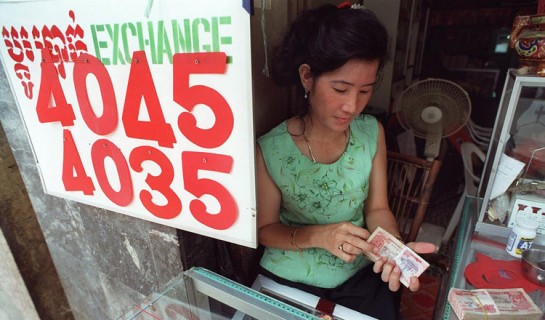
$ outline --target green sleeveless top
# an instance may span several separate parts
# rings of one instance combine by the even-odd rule
[[[364,202],[368,194],[368,185],[372,162],[377,146],[378,125],[376,119],[369,115],[362,115],[351,122],[350,129],[350,138],[346,150],[337,161],[331,164],[314,163],[298,149],[287,130],[287,125],[285,121],[258,139],[269,174],[280,190],[282,198],[279,218],[281,223],[291,226],[299,226],[335,223],[345,221],[349,221],[358,226],[364,226]],[[319,248],[304,249],[301,253],[297,251],[289,251],[266,247],[260,263],[262,267],[279,276],[289,280],[324,288],[335,288],[371,262],[362,255],[358,256],[354,262],[347,263],[333,255],[329,251]]]

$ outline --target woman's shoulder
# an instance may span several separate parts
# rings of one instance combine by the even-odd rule
[[[377,122],[377,118],[376,120],[375,116],[368,114],[360,114],[359,116],[354,119],[356,123],[363,124],[375,123]]]
[[[376,151],[378,140],[379,142],[379,128],[380,124],[378,120],[372,115],[363,114],[355,118],[351,126],[351,133],[354,138],[354,145],[362,147],[369,152],[370,155],[374,155]]]
[[[354,119],[353,123],[355,127],[357,132],[359,132],[367,134],[376,135],[376,133],[378,129],[378,122],[376,118],[372,115],[366,114],[362,114],[360,115]]]
[[[274,140],[274,139],[287,133],[287,120],[284,120],[269,131],[258,138],[258,142],[261,144],[267,141],[269,141]]]
[[[287,131],[286,128],[287,128],[286,124],[287,120],[284,120],[275,126],[267,132],[259,137],[259,139],[268,138],[273,136],[278,135],[282,133]]]

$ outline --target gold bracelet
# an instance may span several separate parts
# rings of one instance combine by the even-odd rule
[[[291,245],[296,248],[299,252],[300,254],[302,253],[302,249],[296,244],[295,237],[298,230],[298,228],[295,228],[291,235]]]

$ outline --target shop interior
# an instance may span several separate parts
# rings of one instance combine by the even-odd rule
[[[382,121],[386,129],[389,151],[413,156],[421,160],[428,160],[426,171],[435,177],[427,193],[418,194],[422,203],[413,203],[409,215],[415,219],[399,228],[406,231],[407,239],[432,242],[437,245],[439,251],[425,257],[431,263],[431,267],[423,277],[423,289],[414,294],[404,289],[401,308],[404,319],[438,319],[445,315],[446,284],[452,277],[456,243],[459,226],[464,226],[460,218],[466,196],[484,197],[485,190],[478,189],[484,167],[508,72],[521,66],[509,42],[515,16],[536,14],[538,1],[511,1],[507,0],[473,1],[379,1],[367,0],[362,3],[378,14],[385,22],[395,41],[392,61],[384,67],[380,85],[373,98],[364,112],[373,114]],[[422,111],[414,108],[406,111],[409,89],[420,84],[426,86],[445,86],[455,91],[460,89],[468,95],[456,98],[456,93],[451,94],[458,104],[450,106],[455,110],[444,118],[443,126],[451,126],[451,131],[444,130],[440,145],[432,151],[428,150],[428,138],[416,127],[411,127],[408,118]],[[250,276],[236,280],[249,285],[256,279],[252,269],[246,269],[244,273]],[[402,162],[392,155],[388,160],[392,163]],[[391,206],[405,206],[392,199]],[[311,5],[317,5],[324,1],[313,1]],[[392,173],[396,170],[404,171],[392,165]],[[411,232],[411,227],[416,229],[417,234]],[[234,249],[229,253],[236,254],[238,250]],[[392,196],[395,190],[388,189]],[[240,254],[247,258],[253,255]],[[422,219],[416,218],[421,213]]]
[[[510,69],[521,66],[508,42],[515,16],[537,14],[538,0],[399,0],[395,1],[375,0],[353,1],[361,3],[383,17],[396,40],[392,48],[394,55],[388,66],[384,69],[378,93],[365,112],[373,113],[387,127],[389,151],[406,154],[420,158],[427,169],[433,171],[434,179],[422,203],[414,203],[411,213],[421,211],[418,229],[419,241],[431,241],[437,244],[438,252],[425,257],[431,266],[422,279],[422,289],[416,295],[404,290],[402,301],[402,314],[406,320],[442,318],[444,307],[439,300],[447,300],[441,293],[449,279],[459,226],[463,219],[451,217],[463,210],[465,195],[484,197],[484,190],[478,190],[479,181],[472,181],[468,169],[480,179],[482,173],[507,76]],[[0,216],[0,224],[39,315],[44,319],[74,319],[82,315],[73,315],[60,280],[38,223],[32,213],[32,207],[25,193],[17,165],[12,157],[0,158],[0,177],[2,181],[12,181],[2,195],[0,203],[8,214]],[[252,50],[255,105],[260,106],[255,115],[256,136],[266,131],[292,112],[289,106],[295,104],[296,95],[291,92],[279,92],[264,75],[267,57],[283,30],[273,30],[274,21],[292,19],[300,10],[326,2],[338,3],[342,1],[296,1],[275,11],[275,2],[255,0],[252,21]],[[444,81],[445,87],[453,84],[467,93],[467,99],[461,102],[469,113],[454,123],[444,123],[444,127],[451,126],[452,130],[442,136],[438,146],[428,147],[427,138],[415,136],[402,117],[402,94],[412,85],[430,79]],[[184,271],[194,267],[204,267],[243,285],[251,286],[257,276],[256,267],[260,251],[177,230]],[[465,150],[470,156],[468,164],[463,161],[462,142],[470,142],[477,148]],[[9,144],[2,133],[1,154],[11,155]],[[288,107],[270,113],[262,111],[276,104]],[[217,313],[230,312],[226,306],[219,304]],[[263,26],[264,16],[270,26]],[[273,7],[263,11],[261,5]],[[433,170],[434,161],[440,164]],[[411,225],[406,228],[409,237]]]
[[[440,1],[401,1],[396,8],[394,2],[365,0],[364,4],[382,18],[395,38],[395,47],[392,62],[384,68],[381,83],[365,112],[369,112],[381,119],[386,129],[388,149],[393,152],[412,155],[420,159],[435,159],[428,162],[428,169],[435,178],[430,187],[430,192],[417,195],[427,205],[413,204],[413,227],[418,229],[417,241],[427,241],[435,243],[439,249],[437,253],[425,257],[433,265],[421,279],[426,282],[423,289],[414,294],[404,290],[402,301],[402,313],[405,319],[436,319],[444,316],[444,294],[456,253],[456,238],[459,225],[470,228],[461,224],[460,217],[466,195],[483,197],[486,191],[479,186],[500,104],[508,71],[521,66],[509,42],[515,16],[535,14],[538,6],[537,1]],[[410,125],[410,119],[423,111],[417,107],[408,106],[412,95],[424,94],[434,86],[450,87],[452,98],[457,102],[443,119],[443,127],[452,126],[449,132],[445,129],[439,146],[433,151],[427,150],[429,140],[417,125]],[[389,189],[392,208],[404,206],[393,199],[395,190]],[[424,211],[421,221],[416,218],[418,209]],[[468,95],[463,97],[456,97],[460,88]],[[400,161],[392,156],[388,159],[391,164]],[[411,226],[403,225],[400,229],[406,229],[409,236]],[[398,221],[404,218],[401,212],[398,216]],[[392,165],[392,173],[397,169]]]

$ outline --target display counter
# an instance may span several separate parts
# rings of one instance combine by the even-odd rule
[[[444,277],[436,304],[436,319],[458,319],[447,300],[449,290],[452,288],[470,289],[476,289],[472,284],[468,282],[464,274],[466,266],[476,261],[478,254],[483,254],[495,260],[504,260],[506,261],[519,260],[509,255],[505,249],[507,237],[502,234],[496,235],[475,232],[475,226],[477,222],[479,214],[479,210],[482,199],[473,197],[467,197],[464,206],[460,223],[457,232],[455,240],[451,249],[451,261],[448,274]],[[531,292],[527,292],[532,299],[541,310],[545,311],[545,287]]]

